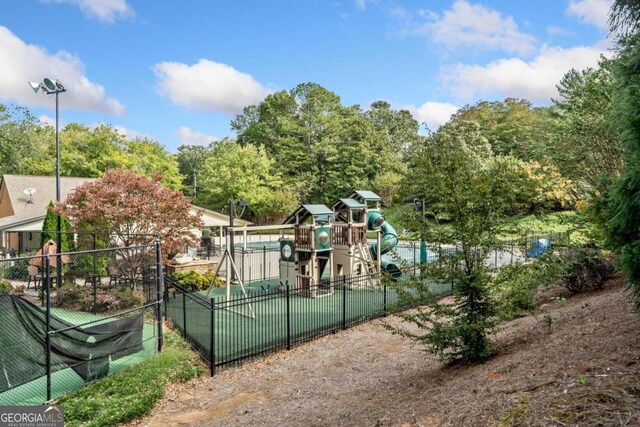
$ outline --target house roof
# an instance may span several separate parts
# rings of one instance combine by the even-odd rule
[[[0,218],[0,231],[38,231],[42,229],[42,223],[46,215],[46,207],[44,211],[39,210],[37,211],[31,210],[31,211]]]
[[[202,217],[205,227],[224,226],[229,226],[229,215],[194,205],[192,205],[191,211],[198,211],[202,212]],[[234,226],[247,226],[251,224],[251,222],[244,220],[240,218],[234,218]]]
[[[43,217],[46,213],[46,209],[50,202],[56,200],[56,188],[54,176],[3,175],[1,186],[5,187],[15,216],[29,212],[44,212]],[[96,178],[60,177],[60,186],[61,200],[65,200],[70,193],[84,183],[96,180]],[[30,197],[24,192],[28,188],[36,189]]]
[[[0,189],[5,186],[14,214],[0,219],[0,231],[14,231],[37,230],[42,229],[42,222],[45,218],[49,202],[56,200],[55,189],[55,177],[47,176],[3,175]],[[206,227],[217,226],[229,226],[229,219],[228,215],[197,206],[192,205],[192,211],[201,211],[203,215],[203,220]],[[94,181],[98,178],[61,177],[60,187],[61,191],[61,200],[65,200],[76,188],[87,182]],[[235,226],[245,226],[252,223],[243,219],[237,218],[233,221]],[[23,190],[32,187],[35,191],[30,198]]]

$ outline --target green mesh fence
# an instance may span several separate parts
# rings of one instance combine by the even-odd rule
[[[156,245],[139,246],[74,252],[0,260],[0,405],[25,405],[42,404],[154,355],[161,335],[158,316],[160,280],[157,276]]]

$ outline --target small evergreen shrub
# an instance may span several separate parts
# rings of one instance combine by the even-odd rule
[[[564,266],[561,282],[567,289],[573,293],[602,289],[605,280],[611,277],[615,271],[612,255],[601,250],[593,245],[572,246],[561,253]]]
[[[0,295],[5,295],[10,293],[13,291],[13,287],[9,281],[8,280],[0,279]]]

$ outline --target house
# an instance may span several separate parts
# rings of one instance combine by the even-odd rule
[[[39,249],[41,241],[41,232],[43,223],[49,203],[56,200],[56,191],[55,176],[3,175],[0,185],[0,253],[21,254]],[[201,212],[205,228],[219,228],[221,237],[223,227],[230,225],[228,215],[193,205],[191,212]],[[69,194],[84,183],[96,180],[96,178],[60,177],[60,184],[61,200],[65,200]],[[236,218],[233,225],[240,226],[248,225],[250,222]]]

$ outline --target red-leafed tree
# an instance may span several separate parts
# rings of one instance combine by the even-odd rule
[[[86,183],[79,187],[63,202],[56,206],[55,211],[70,220],[75,230],[108,233],[112,244],[127,246],[152,243],[155,235],[161,237],[163,254],[167,255],[181,252],[185,246],[196,246],[197,238],[193,231],[201,229],[203,225],[200,213],[190,214],[191,200],[179,191],[170,189],[162,185],[160,175],[151,179],[134,171],[119,169],[107,170],[102,179]]]

